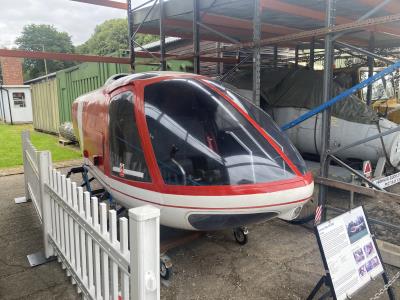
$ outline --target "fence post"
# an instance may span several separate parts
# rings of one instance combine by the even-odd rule
[[[159,223],[160,209],[150,206],[143,206],[141,207],[133,208],[129,210],[130,258],[130,299],[135,300],[160,300],[160,277],[159,273],[160,269],[160,227]]]
[[[42,221],[43,233],[44,249],[45,257],[48,258],[54,254],[54,250],[50,244],[48,238],[49,234],[52,229],[52,222],[50,197],[49,193],[45,190],[45,184],[49,184],[49,179],[51,175],[49,173],[51,169],[50,167],[52,164],[51,157],[51,153],[48,151],[40,151],[38,157],[38,169],[39,173],[40,195],[41,203]]]
[[[30,139],[30,132],[27,130],[23,131],[22,131],[21,135],[22,143],[22,155],[23,161],[24,175],[26,171],[27,160],[26,155],[26,148],[27,143]],[[30,196],[28,187],[28,183],[25,175],[24,178],[25,196],[26,200],[30,200]]]

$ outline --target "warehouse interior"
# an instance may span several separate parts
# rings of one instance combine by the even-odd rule
[[[400,41],[400,5],[394,1],[369,1],[365,0],[349,1],[332,0],[324,1],[292,1],[282,0],[226,1],[222,0],[194,1],[170,0],[172,1],[148,1],[144,4],[136,7],[129,0],[127,6],[110,2],[102,4],[110,7],[127,9],[131,40],[131,69],[135,70],[135,33],[159,34],[160,38],[160,48],[159,55],[160,69],[165,70],[165,61],[171,58],[193,59],[195,73],[212,74],[221,80],[230,82],[250,90],[250,96],[257,105],[262,105],[262,75],[267,70],[291,68],[321,69],[321,101],[314,103],[316,107],[330,100],[334,95],[334,77],[340,63],[345,67],[364,67],[367,78],[373,76],[375,66],[386,67],[398,61]],[[358,175],[350,166],[330,154],[329,140],[331,113],[329,108],[322,111],[322,127],[320,140],[320,178],[320,182],[327,183],[330,163],[332,161]],[[192,45],[192,54],[177,54],[168,52],[164,43],[166,36],[173,36],[185,39]],[[326,186],[322,184],[319,190],[318,204],[325,206],[326,198]],[[372,84],[365,89],[364,101],[369,105],[373,95]],[[205,57],[215,59],[214,66],[210,72],[209,62],[204,63]],[[94,4],[100,4],[95,1],[79,1]],[[340,185],[347,190],[355,190],[351,187]],[[247,76],[244,81],[243,70],[247,70]],[[354,81],[347,84],[349,88],[355,85]],[[206,41],[210,42],[206,45],[202,45]],[[232,63],[228,59],[237,61]]]
[[[42,58],[106,63],[129,64],[132,72],[141,71],[140,66],[149,65],[153,69],[167,70],[166,62],[173,60],[193,61],[193,73],[209,75],[243,90],[254,103],[268,111],[271,105],[266,98],[265,86],[270,87],[269,78],[281,77],[288,78],[298,70],[305,73],[309,84],[316,80],[321,83],[307,107],[310,111],[282,125],[283,130],[290,129],[316,115],[320,117],[320,130],[314,133],[314,147],[320,159],[319,174],[315,181],[320,184],[318,203],[325,208],[327,185],[363,194],[371,193],[354,184],[332,181],[327,177],[332,162],[353,174],[361,181],[375,188],[380,196],[391,197],[383,189],[334,154],[364,144],[366,140],[356,141],[351,145],[335,145],[337,149],[330,149],[331,120],[335,120],[338,107],[349,100],[341,101],[354,95],[362,99],[368,108],[376,97],[372,83],[383,77],[382,85],[392,87],[391,96],[398,99],[398,64],[400,40],[400,4],[392,0],[359,0],[355,1],[331,0],[324,1],[304,0],[260,0],[248,1],[226,0],[184,1],[176,0],[162,1],[149,0],[135,7],[131,0],[126,3],[106,0],[73,0],[83,4],[99,5],[127,11],[130,36],[129,57],[109,57],[0,49],[0,56],[44,59]],[[134,37],[138,33],[160,35],[160,42],[149,50],[137,44]],[[386,134],[378,127],[379,134],[373,135],[374,139],[383,141],[383,136],[398,130],[392,127]],[[358,113],[358,107],[344,109],[349,118]],[[384,100],[376,110],[385,114],[389,104]],[[73,95],[69,95],[64,111],[69,111],[71,100],[80,90],[76,90]],[[387,163],[382,164],[390,167],[393,163],[385,152]],[[349,73],[345,80],[341,80],[342,70]],[[165,43],[167,37],[173,37],[173,43]],[[297,101],[294,93],[291,105]],[[384,76],[394,74],[388,81]],[[337,81],[343,86],[337,90]],[[358,118],[366,122],[365,115]],[[324,209],[324,219],[328,210]],[[273,87],[281,85],[279,81]],[[283,69],[286,74],[280,74]]]
[[[137,6],[133,0],[123,2],[108,0],[72,0],[83,4],[96,5],[127,11],[130,45],[123,57],[104,57],[43,53],[25,53],[21,51],[0,49],[0,56],[80,60],[85,63],[78,68],[106,68],[105,63],[112,64],[115,69],[98,71],[101,76],[95,79],[80,77],[88,85],[81,89],[72,83],[72,78],[79,78],[77,67],[30,81],[33,96],[44,92],[36,84],[50,81],[48,94],[57,95],[62,101],[47,100],[40,105],[54,106],[58,120],[48,120],[40,126],[44,132],[57,132],[59,122],[71,120],[71,103],[80,95],[101,86],[111,74],[159,71],[183,71],[208,76],[220,81],[224,87],[233,89],[270,114],[280,127],[291,139],[301,143],[301,137],[311,131],[310,140],[303,141],[301,155],[314,163],[314,181],[318,186],[311,207],[304,208],[296,224],[307,224],[314,220],[316,207],[321,208],[323,221],[345,211],[334,204],[330,188],[345,191],[350,196],[339,202],[353,208],[355,194],[366,196],[370,202],[376,201],[392,207],[400,202],[399,188],[389,189],[381,186],[363,172],[363,162],[370,160],[366,154],[370,148],[362,146],[373,141],[382,148],[379,159],[373,162],[374,177],[380,178],[396,174],[398,161],[393,160],[391,155],[397,154],[399,144],[388,145],[389,136],[400,131],[399,101],[400,75],[400,3],[395,0],[217,0],[149,0]],[[369,222],[395,232],[400,232],[400,225],[395,218],[388,219],[375,217],[369,217]],[[341,120],[370,126],[365,136],[359,131],[347,132],[342,128],[340,132],[335,129]],[[134,37],[139,33],[157,35],[161,39],[146,48],[137,44]],[[346,142],[337,142],[335,134],[347,136]],[[347,153],[350,159],[343,159],[341,153]],[[37,122],[47,119],[42,115]]]

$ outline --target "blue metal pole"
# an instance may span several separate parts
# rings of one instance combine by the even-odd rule
[[[373,76],[363,81],[333,98],[332,99],[313,109],[281,127],[282,130],[286,130],[291,128],[299,124],[313,116],[323,111],[329,107],[358,91],[388,74],[389,74],[400,68],[400,61],[398,61],[380,72]]]

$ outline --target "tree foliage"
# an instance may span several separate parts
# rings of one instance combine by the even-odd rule
[[[120,18],[122,19],[111,19],[104,22],[96,27],[94,32],[90,38],[83,44],[77,47],[76,49],[78,53],[98,55],[108,55],[118,53],[121,51],[129,49],[128,42],[129,44],[128,35],[128,26],[127,19]],[[158,40],[158,36],[140,34],[136,34],[136,41],[141,45]]]
[[[74,53],[74,47],[72,43],[70,35],[67,33],[58,31],[54,26],[42,24],[38,25],[34,24],[25,25],[22,32],[15,42],[18,46],[18,48],[23,50],[55,52],[70,53]],[[25,78],[29,79],[44,75],[45,73],[45,67],[44,60],[34,59],[24,59],[24,68]],[[54,72],[74,65],[74,62],[62,61],[52,61],[48,60],[46,61],[48,73]]]

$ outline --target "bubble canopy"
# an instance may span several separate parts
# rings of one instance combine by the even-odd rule
[[[306,168],[303,160],[283,132],[278,128],[270,117],[250,102],[229,89],[222,87],[219,83],[203,79],[181,78],[174,78],[160,81],[146,85],[144,89],[144,111],[148,130],[157,164],[165,184],[170,185],[202,186],[255,184],[271,182],[294,178],[297,173],[305,174]],[[266,132],[267,137],[248,120],[252,119]]]

